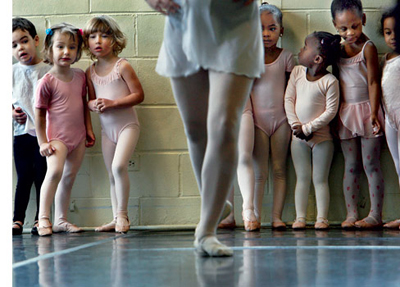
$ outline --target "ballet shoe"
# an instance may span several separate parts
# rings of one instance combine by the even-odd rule
[[[234,219],[233,222],[225,223],[221,222],[218,226],[219,229],[235,229],[236,227],[236,223]]]
[[[383,224],[371,216],[369,216],[365,218],[354,223],[355,227],[359,229],[378,229],[382,228]],[[367,220],[370,220],[374,222],[372,223],[368,222]]]
[[[317,220],[314,226],[315,229],[318,230],[327,230],[329,228],[329,224],[327,219],[320,217],[321,218],[317,218]]]
[[[122,233],[126,233],[129,231],[130,227],[130,222],[127,215],[118,215],[117,218],[115,228],[115,232]]]
[[[395,219],[397,220],[394,220],[383,225],[384,228],[392,229],[396,229],[400,227],[400,219]]]
[[[296,218],[296,219],[292,226],[292,229],[297,230],[302,230],[306,228],[306,222],[305,218]]]
[[[116,223],[116,217],[114,220],[109,223],[103,225],[96,228],[95,231],[96,232],[113,232],[115,231]]]
[[[78,233],[83,232],[83,229],[71,223],[66,221],[63,221],[59,223],[54,225],[53,228],[53,232],[55,233],[59,233],[63,232],[68,233]]]
[[[261,225],[259,221],[257,220],[252,220],[250,219],[251,215],[254,215],[255,218],[254,211],[250,209],[247,209],[242,212],[242,216],[244,224],[244,229],[249,232],[253,231],[257,231],[260,229]]]
[[[286,224],[284,222],[280,221],[273,221],[271,227],[272,225],[272,229],[279,230],[286,230]]]
[[[355,225],[354,225],[357,220],[356,218],[352,217],[347,217],[349,218],[345,218],[347,219],[341,223],[341,227],[344,229],[349,230],[355,229]]]
[[[200,240],[196,238],[194,242],[194,246],[197,253],[202,256],[219,257],[228,257],[233,255],[233,253],[232,249],[223,244],[217,239],[215,235],[208,235],[210,236],[205,236],[200,239]]]
[[[41,218],[39,221],[38,231],[38,235],[41,236],[48,236],[52,235],[52,225],[48,218]]]

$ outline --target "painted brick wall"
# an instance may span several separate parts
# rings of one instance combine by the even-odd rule
[[[53,0],[13,0],[13,16],[26,17],[35,24],[40,38],[43,39],[45,29],[54,24],[65,21],[82,28],[87,20],[96,15],[107,14],[115,18],[128,38],[128,45],[121,55],[129,60],[136,71],[145,91],[145,100],[137,109],[141,126],[141,134],[135,154],[132,158],[134,165],[129,173],[131,184],[129,214],[133,226],[167,225],[178,226],[196,224],[199,218],[200,200],[187,149],[186,141],[180,116],[175,104],[168,79],[158,76],[154,71],[158,53],[162,40],[164,17],[152,11],[143,0],[122,0],[118,1],[98,0],[71,0],[67,1]],[[112,218],[108,179],[102,157],[100,141],[100,124],[97,115],[91,114],[97,140],[95,147],[88,149],[82,166],[73,189],[69,217],[70,221],[84,227],[93,227],[109,221]],[[331,0],[274,0],[268,1],[283,10],[285,33],[280,45],[297,54],[307,35],[316,30],[325,30],[334,33],[329,10]],[[384,209],[384,219],[388,220],[400,216],[400,199],[398,183],[393,164],[386,145],[382,153],[382,163],[386,184],[386,193]],[[345,216],[345,207],[342,192],[343,157],[338,145],[330,175],[331,199],[329,218],[330,222],[340,222]],[[375,42],[381,55],[386,52],[386,47],[377,30],[381,7],[389,5],[394,2],[390,0],[375,1],[363,0],[367,17],[366,34]],[[293,166],[288,160],[289,176],[288,194],[283,219],[290,222],[295,218],[294,203],[294,194],[295,176]],[[263,223],[269,224],[272,202],[272,192],[270,184],[267,184],[264,198]],[[364,177],[360,197],[361,215],[366,215],[369,207],[367,184]],[[241,197],[237,184],[235,184],[235,215],[237,223],[241,224]],[[313,191],[309,194],[308,220],[314,220],[316,213],[315,195]],[[30,226],[33,221],[35,195],[32,190],[32,197],[27,212],[26,225]],[[86,54],[75,66],[84,70],[92,63]],[[16,183],[15,167],[13,185]]]

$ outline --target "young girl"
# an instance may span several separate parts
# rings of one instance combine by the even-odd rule
[[[400,101],[399,93],[400,87],[400,83],[399,79],[400,75],[400,55],[394,51],[397,45],[395,37],[395,10],[392,8],[383,13],[381,20],[381,24],[382,30],[386,44],[393,51],[383,56],[382,61],[383,66],[382,81],[382,86],[383,104],[385,112],[385,132],[387,143],[393,159],[400,182]],[[400,224],[400,218],[384,225],[385,228],[399,228]]]
[[[306,37],[305,44],[298,55],[299,63],[303,66],[296,66],[292,71],[285,95],[285,109],[289,123],[293,132],[291,147],[292,158],[297,178],[295,193],[296,220],[293,224],[293,229],[304,229],[306,225],[306,214],[311,178],[314,184],[317,206],[317,218],[314,229],[327,229],[329,225],[327,220],[329,205],[329,192],[328,177],[334,150],[333,140],[330,131],[329,123],[336,115],[339,104],[339,87],[338,80],[325,69],[334,62],[340,50],[340,37],[326,32],[315,32]]]
[[[238,180],[243,199],[243,218],[245,230],[252,231],[259,229],[261,225],[261,213],[265,184],[268,177],[269,154],[271,150],[271,155],[273,172],[274,200],[272,214],[272,228],[285,229],[286,225],[281,219],[286,193],[286,163],[291,133],[284,110],[284,95],[286,86],[290,73],[294,66],[293,56],[289,51],[277,47],[277,43],[284,31],[282,24],[282,13],[276,6],[264,3],[259,7],[264,47],[264,60],[265,72],[262,77],[254,82],[251,98],[248,102],[242,117],[239,138],[239,151]]]
[[[52,226],[49,219],[51,205],[55,196],[55,215],[53,232],[79,232],[83,230],[68,222],[67,215],[71,192],[74,181],[83,159],[85,151],[85,140],[87,148],[93,146],[95,141],[90,118],[86,102],[86,83],[84,71],[70,67],[80,59],[83,41],[81,31],[68,23],[61,23],[46,30],[46,34],[43,51],[44,55],[44,61],[51,64],[52,68],[40,81],[37,88],[35,117],[37,125],[37,132],[40,154],[47,157],[48,170],[41,189],[38,232],[40,236],[52,235]]]
[[[362,31],[366,21],[360,0],[333,0],[331,7],[331,11],[333,19],[333,24],[344,41],[341,48],[341,57],[337,67],[341,90],[341,104],[339,113],[338,132],[345,161],[345,171],[343,183],[344,194],[347,210],[346,220],[342,224],[342,228],[376,228],[382,226],[382,208],[384,193],[384,182],[380,166],[380,154],[381,148],[383,116],[380,105],[380,83],[378,55],[376,47]],[[360,184],[360,178],[363,166],[368,179],[371,207],[369,214],[366,218],[359,220],[357,206]]]
[[[130,227],[128,215],[129,188],[128,163],[135,149],[139,136],[139,123],[134,106],[141,103],[144,98],[142,87],[134,70],[127,60],[118,57],[118,54],[126,47],[126,39],[115,20],[107,16],[98,16],[89,20],[84,30],[84,44],[92,59],[98,59],[86,72],[89,96],[88,106],[91,111],[99,113],[102,130],[102,149],[104,161],[109,175],[113,217],[111,222],[95,229],[100,232],[111,231],[126,233]]]

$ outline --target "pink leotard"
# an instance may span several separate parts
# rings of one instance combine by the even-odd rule
[[[91,77],[97,98],[104,98],[114,100],[125,97],[131,93],[127,85],[121,76],[120,71],[120,63],[127,60],[120,58],[116,63],[113,69],[110,73],[103,77],[96,74],[94,63],[90,68]],[[139,127],[139,121],[134,107],[128,107],[124,108],[112,109],[100,114],[100,120],[103,134],[105,134],[112,142],[117,143],[120,133],[126,128],[133,125]]]
[[[292,72],[286,89],[285,98],[285,108],[288,121],[291,127],[297,124],[301,124],[303,132],[306,136],[313,134],[312,138],[306,142],[311,148],[321,142],[332,139],[329,123],[335,116],[337,112],[339,104],[339,83],[335,76],[329,73],[325,75],[321,78],[315,81],[308,81],[306,75],[306,68],[302,66],[296,66]],[[293,135],[292,140],[301,140]]]
[[[47,73],[38,83],[36,94],[36,103],[34,107],[47,110],[47,137],[49,142],[55,140],[63,142],[66,146],[69,152],[75,149],[86,137],[86,129],[84,119],[84,110],[82,97],[86,96],[87,92],[86,87],[86,79],[85,74],[82,70],[73,68],[73,79],[69,82],[61,81],[51,74]]]
[[[339,118],[340,116],[338,136],[342,139],[350,139],[360,136],[368,138],[383,136],[382,132],[374,136],[370,119],[371,113],[371,109],[368,90],[367,68],[364,53],[365,46],[372,41],[367,41],[360,52],[356,55],[350,58],[341,58],[338,65],[341,94],[341,104],[339,112]],[[383,124],[383,114],[380,107],[378,114],[378,118],[381,124]]]
[[[256,126],[266,133],[269,137],[273,135],[278,128],[287,120],[284,108],[284,97],[286,85],[286,72],[291,72],[294,66],[294,62],[292,53],[284,49],[283,49],[277,59],[273,62],[269,64],[265,64],[265,73],[261,75],[261,78],[256,80],[255,81],[251,95],[251,99],[253,104],[254,121]]]

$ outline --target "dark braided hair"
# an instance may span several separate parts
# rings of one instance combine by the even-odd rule
[[[363,9],[362,4],[360,0],[333,0],[331,4],[331,14],[333,19],[335,19],[337,13],[339,13],[345,10],[351,10],[355,11],[358,15],[360,17],[362,17],[363,13]]]
[[[322,31],[317,31],[312,34],[313,38],[314,37],[318,40],[319,46],[319,51],[320,55],[324,58],[325,62],[325,65],[328,66],[333,64],[339,59],[340,55],[340,51],[341,47],[340,43],[342,38],[338,35],[334,35],[328,32]]]

